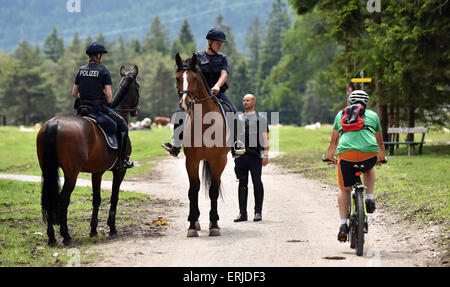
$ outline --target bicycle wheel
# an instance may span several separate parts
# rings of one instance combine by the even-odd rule
[[[355,209],[356,207],[355,233],[356,255],[358,256],[362,256],[363,252],[364,238],[364,225],[365,221],[364,204],[363,195],[362,191],[356,192]]]

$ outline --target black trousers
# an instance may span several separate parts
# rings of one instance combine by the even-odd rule
[[[235,171],[236,175],[239,180],[239,187],[238,192],[240,213],[246,214],[247,205],[248,189],[248,181],[249,171],[251,176],[254,189],[255,204],[254,211],[261,213],[263,204],[264,192],[263,184],[261,179],[262,171],[262,159],[258,156],[245,154],[235,159]]]

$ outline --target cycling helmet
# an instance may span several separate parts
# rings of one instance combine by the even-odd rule
[[[206,38],[206,39],[215,41],[226,42],[226,38],[225,34],[221,29],[217,28],[213,28],[207,33]]]
[[[86,53],[88,56],[95,55],[99,53],[100,53],[104,54],[109,52],[106,49],[102,44],[95,41],[94,41],[90,43],[89,44],[86,48]]]
[[[367,105],[369,100],[369,96],[365,91],[361,90],[354,90],[348,97],[348,103],[351,104],[362,103],[363,105]]]

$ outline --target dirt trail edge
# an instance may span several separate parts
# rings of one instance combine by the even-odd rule
[[[171,202],[168,207],[157,205],[155,213],[164,218],[171,225],[164,228],[164,236],[128,238],[94,246],[90,251],[103,254],[92,266],[165,266],[169,267],[188,266],[366,266],[431,266],[435,250],[428,243],[426,233],[431,231],[413,231],[407,223],[399,223],[390,216],[385,215],[382,210],[377,210],[373,215],[369,215],[369,232],[366,236],[364,256],[358,257],[347,243],[343,244],[336,241],[339,220],[335,189],[316,181],[304,179],[301,175],[289,173],[278,166],[270,164],[263,169],[263,180],[265,191],[262,222],[253,222],[253,186],[249,183],[248,222],[234,223],[233,219],[238,215],[237,184],[233,169],[234,163],[231,157],[222,177],[223,191],[223,199],[219,199],[219,209],[221,237],[208,237],[210,201],[202,189],[199,198],[201,231],[199,238],[187,238],[187,219],[189,203],[187,193],[189,184],[184,165],[185,158],[165,159],[160,162],[154,175],[147,179],[123,182],[122,189],[145,193],[164,202]]]

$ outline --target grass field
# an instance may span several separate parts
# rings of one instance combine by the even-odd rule
[[[450,229],[450,144],[450,134],[440,130],[432,130],[425,136],[427,142],[424,146],[423,155],[407,156],[407,148],[403,147],[396,151],[395,156],[388,156],[389,161],[387,165],[375,167],[377,179],[375,189],[375,199],[392,212],[398,214],[403,218],[423,224],[438,224],[442,225],[446,234],[442,239],[449,242],[448,233]],[[321,155],[326,154],[331,135],[332,127],[328,125],[316,130],[310,130],[299,127],[282,127],[279,132],[280,136],[279,147],[284,154],[277,158],[272,159],[272,162],[282,165],[294,172],[298,172],[309,178],[317,179],[337,187],[337,173],[336,166],[324,164],[321,160]]]
[[[41,175],[36,153],[36,146],[35,142],[38,129],[34,129],[34,132],[19,132],[19,127],[0,127],[0,173],[18,174],[37,175]],[[159,128],[156,127],[151,130],[144,130],[130,131],[129,135],[131,140],[133,149],[131,159],[136,162],[136,167],[128,170],[126,177],[136,177],[148,174],[151,169],[154,165],[155,160],[159,157],[167,154],[159,145],[170,138],[171,133],[170,129],[165,127]],[[104,174],[104,179],[112,179],[112,173],[108,172]],[[79,178],[88,178],[91,176],[82,173]]]
[[[98,234],[95,238],[89,237],[90,225],[90,218],[92,210],[92,193],[90,188],[76,187],[71,197],[71,203],[69,207],[68,220],[69,232],[73,239],[73,243],[67,248],[61,244],[62,239],[59,235],[59,227],[55,225],[55,234],[58,241],[58,246],[52,247],[47,246],[46,224],[42,220],[42,215],[40,205],[40,184],[34,183],[0,180],[0,266],[66,266],[68,262],[74,258],[73,250],[79,251],[81,264],[94,260],[96,255],[87,255],[84,251],[94,244],[109,241],[108,229],[106,222],[109,209],[109,200],[111,192],[102,191],[102,204],[100,204]],[[117,218],[116,223],[117,227],[123,234],[125,230],[131,230],[141,223],[141,212],[150,202],[150,197],[146,195],[121,191],[117,212]]]
[[[62,246],[59,234],[59,227],[55,225],[55,232],[59,245],[55,247],[47,247],[46,225],[42,220],[40,201],[40,184],[0,180],[0,266],[65,266],[73,257],[71,253],[73,248],[80,251],[82,264],[94,259],[95,255],[86,256],[84,252],[95,243],[106,242],[109,238],[106,222],[109,206],[109,200],[111,193],[106,191],[102,191],[102,202],[99,213],[99,232],[97,237],[89,238],[90,224],[90,218],[92,210],[92,192],[90,188],[76,187],[72,195],[68,216],[69,231],[74,241],[69,247]],[[0,127],[0,173],[36,175],[41,175],[36,153],[35,141],[37,133],[37,129],[33,132],[19,132],[19,127]],[[171,131],[167,128],[155,128],[151,130],[131,131],[130,136],[133,146],[132,160],[136,162],[136,167],[128,170],[126,177],[128,178],[148,175],[154,166],[157,159],[166,154],[159,145],[170,137]],[[150,197],[145,195],[121,191],[118,207],[116,225],[123,236],[124,230],[132,230],[142,219],[142,211],[150,203]],[[112,172],[106,172],[103,179],[112,179]],[[79,178],[90,178],[89,174],[81,173]]]

